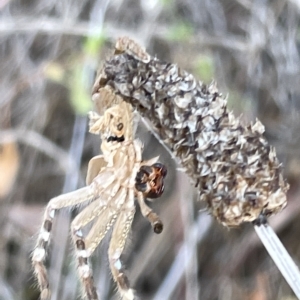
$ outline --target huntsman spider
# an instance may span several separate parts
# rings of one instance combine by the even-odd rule
[[[146,198],[157,198],[163,193],[164,187],[163,180],[167,172],[165,166],[157,162],[158,157],[146,161],[142,161],[142,143],[134,138],[132,106],[122,100],[121,96],[116,96],[109,87],[104,87],[101,82],[101,73],[93,88],[93,99],[96,105],[96,109],[99,114],[93,112],[89,114],[90,122],[90,133],[100,134],[102,140],[101,149],[103,154],[92,158],[89,163],[86,181],[87,186],[73,192],[67,193],[51,199],[46,208],[37,243],[32,256],[32,263],[41,293],[41,300],[50,299],[51,296],[46,268],[44,263],[49,245],[52,226],[54,219],[57,210],[86,203],[89,203],[73,220],[71,226],[71,234],[76,249],[75,254],[77,258],[79,276],[84,289],[85,297],[90,300],[99,300],[95,287],[91,268],[88,260],[110,228],[114,225],[108,252],[110,266],[114,281],[117,283],[118,291],[122,299],[130,300],[134,299],[134,290],[130,288],[128,279],[124,272],[124,268],[120,260],[135,212],[135,198],[140,206],[142,215],[149,220],[155,233],[162,233],[163,225],[157,214],[145,203]],[[84,238],[82,228],[93,221],[91,229]]]

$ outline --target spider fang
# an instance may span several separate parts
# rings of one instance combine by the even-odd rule
[[[119,123],[117,126],[117,128],[120,132],[122,130],[124,126],[123,123]]]

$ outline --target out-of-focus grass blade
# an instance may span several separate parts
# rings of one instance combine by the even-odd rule
[[[184,274],[188,266],[191,262],[192,256],[191,250],[193,250],[197,245],[205,236],[208,232],[209,229],[212,222],[211,216],[207,214],[200,214],[197,221],[193,225],[185,241],[180,248],[176,257],[164,280],[161,284],[153,299],[154,300],[167,299],[171,299],[172,294],[178,285]]]
[[[300,274],[299,269],[296,265],[287,251],[271,227],[267,224],[259,226],[255,225],[254,227],[258,235],[265,247],[269,254],[272,258],[282,274],[294,292],[298,299],[300,299]]]

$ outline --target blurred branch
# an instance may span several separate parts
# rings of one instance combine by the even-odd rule
[[[34,205],[36,206],[31,205],[17,204],[12,206],[11,206],[8,212],[8,218],[10,222],[14,224],[19,228],[20,228],[22,232],[25,232],[30,236],[34,235],[37,231],[38,227],[39,229],[41,219],[45,209],[44,205]]]
[[[13,291],[13,290],[9,284],[1,278],[0,279],[0,299],[11,300],[12,300],[16,299],[14,294]]]
[[[189,232],[187,237],[184,242],[181,246],[175,259],[173,263],[159,289],[155,295],[153,300],[167,299],[171,299],[172,294],[175,289],[183,276],[184,272],[188,270],[190,263],[196,263],[192,261],[193,256],[191,250],[196,247],[199,242],[204,238],[209,229],[212,222],[212,218],[207,214],[203,214],[199,214],[197,221],[193,224]]]
[[[40,134],[32,130],[24,129],[14,129],[10,130],[0,130],[0,144],[14,142],[20,142],[27,145],[32,147],[45,154],[57,162],[61,169],[65,172],[71,172],[75,175],[79,175],[79,172],[76,164],[72,158],[68,153],[48,139]]]
[[[91,23],[82,21],[77,23],[75,27],[73,23],[65,23],[58,19],[51,18],[35,19],[28,19],[20,18],[22,21],[0,20],[0,36],[9,35],[19,33],[28,33],[32,32],[37,33],[45,33],[53,35],[58,34],[81,36],[99,35],[103,33],[101,27],[92,25]],[[204,45],[208,47],[217,47],[244,52],[252,49],[245,39],[233,36],[213,36],[206,33],[197,31],[197,34],[193,35],[193,40],[185,42],[187,43],[200,48]],[[115,41],[119,36],[129,36],[139,41],[142,35],[140,31],[131,31],[129,28],[121,29],[109,23],[105,23],[103,30],[106,35]],[[166,26],[156,25],[156,29],[153,33],[153,37],[166,39],[170,31],[170,27]]]
[[[65,255],[68,243],[69,229],[70,231],[71,212],[66,215],[59,214],[56,220],[56,227],[52,234],[57,237],[59,237],[59,242],[53,244],[53,250],[51,254],[51,265],[49,269],[49,274],[50,282],[52,282],[52,295],[53,299],[59,299],[64,300],[61,298],[60,291],[61,291],[60,286],[64,284],[64,280],[62,278],[62,272],[64,263]],[[72,138],[70,149],[70,156],[73,160],[76,169],[79,169],[83,151],[85,137],[87,118],[77,114],[75,121],[73,129]],[[65,180],[63,189],[63,193],[66,193],[76,189],[78,185],[78,183],[80,176],[78,172],[75,174],[70,170],[66,173]],[[73,294],[70,298],[75,298],[76,289],[72,288],[69,292]]]
[[[164,223],[164,228],[163,232],[159,235],[150,234],[145,236],[142,246],[135,258],[132,265],[130,278],[133,283],[137,282],[141,277],[145,276],[145,274],[150,274],[156,267],[162,259],[164,257],[172,252],[171,245],[173,240],[172,233],[174,234],[175,219],[175,214],[174,210],[176,208],[173,202],[177,202],[176,201],[174,192],[174,198],[171,196],[173,203],[170,202],[166,203],[160,207],[160,216]]]
[[[181,213],[182,221],[184,225],[183,238],[184,238],[183,243],[186,247],[183,247],[183,260],[179,261],[184,262],[185,268],[185,299],[194,300],[199,299],[200,286],[197,279],[198,269],[197,244],[198,232],[197,228],[203,228],[203,223],[201,227],[196,227],[195,231],[195,225],[194,216],[195,214],[193,201],[186,201],[186,199],[194,199],[195,190],[191,188],[189,179],[187,175],[183,173],[179,173],[179,179],[181,183],[185,188],[180,189],[180,201]],[[209,226],[204,226],[206,229],[208,232]],[[172,274],[173,277],[175,274]]]
[[[300,1],[298,0],[287,0],[294,5],[299,11],[300,9]]]

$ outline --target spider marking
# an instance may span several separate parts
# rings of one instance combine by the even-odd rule
[[[75,245],[79,276],[88,300],[99,300],[94,284],[92,270],[89,264],[88,260],[110,228],[114,226],[108,253],[110,266],[114,281],[117,283],[119,293],[122,299],[130,300],[134,299],[134,291],[131,289],[120,258],[123,251],[135,212],[135,199],[137,199],[142,215],[149,220],[155,233],[162,233],[163,225],[157,214],[144,202],[146,198],[157,198],[163,193],[164,187],[163,180],[167,173],[165,166],[157,162],[158,157],[142,162],[142,144],[138,139],[134,140],[132,108],[119,97],[114,94],[110,88],[100,86],[100,80],[93,96],[98,113],[90,113],[90,133],[100,134],[102,140],[101,147],[103,154],[92,158],[89,163],[86,181],[87,186],[72,192],[58,196],[50,200],[46,208],[41,228],[35,249],[32,256],[32,262],[41,292],[41,300],[50,299],[50,291],[47,273],[44,263],[49,245],[52,226],[56,211],[62,208],[76,206],[82,203],[89,203],[73,220],[71,226],[71,235]],[[82,228],[93,221],[92,227],[86,237],[83,236]],[[101,108],[100,101],[104,104],[105,109]]]

